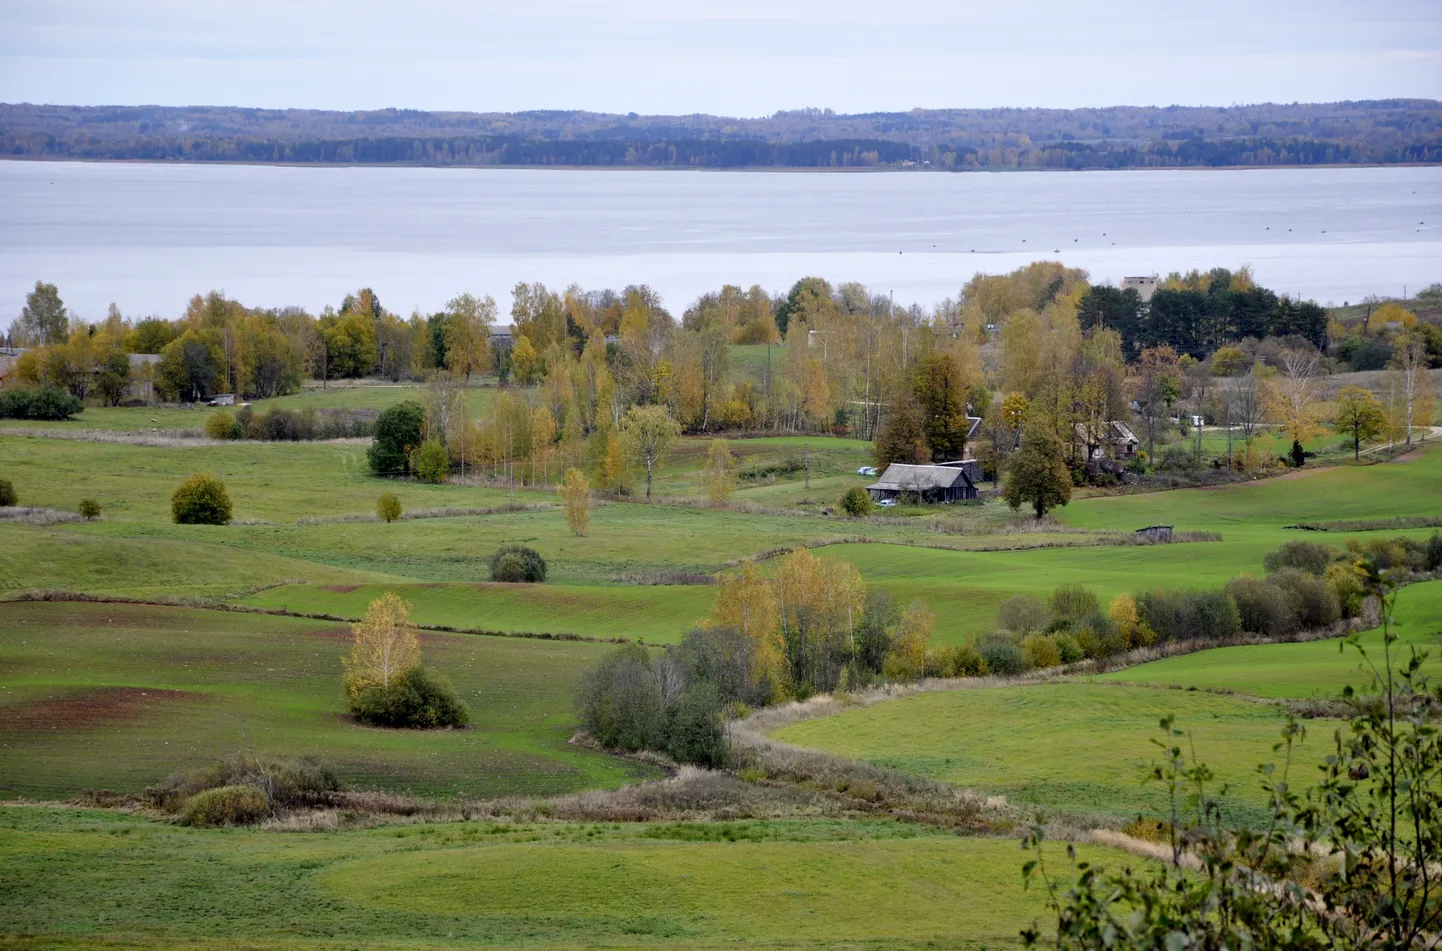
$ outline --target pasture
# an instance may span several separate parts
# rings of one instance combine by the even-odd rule
[[[654,774],[654,770],[573,746],[572,687],[606,647],[588,643],[427,633],[422,638],[423,661],[451,679],[473,712],[471,729],[401,732],[357,726],[345,712],[340,659],[349,649],[349,629],[344,625],[290,618],[143,605],[40,602],[0,602],[0,797],[64,798],[95,788],[133,794],[181,769],[202,765],[242,750],[287,758],[315,753],[334,765],[350,787],[408,791],[424,797],[538,795],[612,786]]]
[[[0,908],[17,947],[93,948],[135,943],[148,947],[319,948],[451,948],[483,944],[500,948],[971,948],[1017,946],[1019,929],[1042,915],[1042,894],[1022,889],[1018,843],[1007,839],[970,839],[899,822],[747,821],[719,824],[501,824],[477,822],[324,833],[188,830],[124,814],[79,809],[0,806]],[[1082,845],[1083,859],[1115,861],[1121,853]]]
[[[1277,759],[1271,748],[1280,738],[1283,719],[1276,707],[1253,700],[1194,691],[1072,683],[1053,683],[920,693],[786,726],[774,732],[776,739],[943,780],[1052,811],[1120,817],[1163,813],[1167,803],[1163,788],[1143,784],[1143,772],[1160,754],[1150,740],[1160,736],[1159,719],[1170,714],[1191,734],[1198,758],[1211,766],[1219,782],[1232,785],[1224,810],[1233,818],[1260,819],[1265,802],[1256,783],[1255,766]],[[1299,757],[1319,759],[1325,745],[1317,737],[1331,735],[1325,721],[1312,721],[1313,740],[1299,749]]]

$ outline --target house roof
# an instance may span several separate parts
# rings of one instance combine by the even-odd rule
[[[963,468],[929,465],[913,465],[893,463],[889,465],[877,483],[867,487],[871,489],[898,491],[922,491],[932,489],[941,489],[973,484]]]
[[[1127,424],[1121,421],[1113,420],[1108,423],[1110,432],[1107,438],[1114,442],[1140,442]],[[1085,423],[1076,423],[1075,427],[1078,438],[1084,441],[1088,441],[1089,431]]]

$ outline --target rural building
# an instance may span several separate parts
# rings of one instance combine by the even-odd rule
[[[1126,461],[1135,457],[1139,444],[1139,440],[1127,424],[1121,421],[1112,420],[1095,427],[1082,423],[1076,423],[1075,430],[1078,444],[1085,449],[1085,457],[1088,461],[1101,460]]]
[[[963,460],[955,462],[930,465],[911,465],[895,463],[889,465],[878,481],[866,488],[874,501],[906,499],[935,503],[947,503],[978,498],[977,484],[981,475],[979,464],[973,460]]]
[[[1167,525],[1155,525],[1136,530],[1136,536],[1154,542],[1171,542],[1173,537],[1173,526]]]
[[[1121,290],[1135,289],[1143,302],[1148,302],[1156,291],[1158,284],[1158,278],[1155,274],[1151,276],[1138,276],[1124,277],[1121,284]]]

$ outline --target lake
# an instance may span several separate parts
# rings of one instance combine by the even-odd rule
[[[953,295],[975,271],[1004,272],[1036,259],[1058,259],[1106,282],[1127,275],[1248,264],[1267,287],[1329,303],[1402,293],[1442,279],[1442,167],[1009,173],[530,170],[0,162],[0,328],[16,315],[37,278],[56,283],[74,312],[95,320],[113,300],[126,315],[178,316],[190,296],[216,287],[252,306],[300,305],[314,311],[361,286],[371,286],[393,312],[432,311],[462,289],[495,296],[504,312],[517,280],[597,288],[648,282],[678,315],[697,295],[727,283],[783,290],[803,274],[858,281],[903,303],[931,304]]]

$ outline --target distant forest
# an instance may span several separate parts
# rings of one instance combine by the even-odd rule
[[[949,170],[1088,169],[1419,163],[1442,163],[1442,102],[1416,99],[1307,104],[1265,104],[1225,107],[1115,107],[1092,109],[948,109],[847,115],[819,109],[784,111],[766,118],[738,119],[703,115],[648,116],[566,111],[467,113],[388,109],[360,112],[199,107],[83,107],[0,103],[0,156],[164,161],[495,166],[776,167],[917,167]]]

